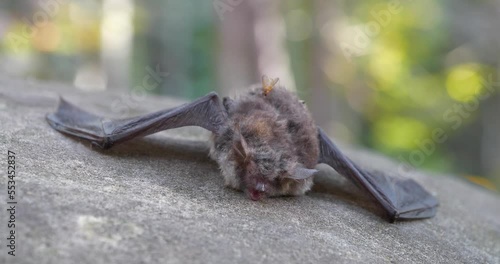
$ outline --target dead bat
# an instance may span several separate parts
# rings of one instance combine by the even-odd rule
[[[305,194],[313,186],[313,175],[318,171],[313,168],[319,163],[326,163],[367,193],[383,208],[390,222],[400,219],[417,219],[434,217],[438,201],[416,182],[410,179],[403,180],[384,175],[374,175],[362,169],[343,154],[329,138],[321,128],[317,127],[305,105],[292,93],[281,87],[275,86],[277,79],[271,80],[264,76],[262,86],[252,88],[246,94],[234,99],[223,97],[222,103],[217,94],[213,92],[192,102],[170,109],[132,118],[113,120],[94,115],[78,108],[62,99],[56,112],[48,115],[47,120],[52,127],[61,132],[87,140],[104,149],[135,138],[149,135],[163,130],[187,126],[200,126],[212,132],[210,155],[219,165],[226,186],[245,192],[251,200],[259,200],[266,197],[283,196],[296,196]]]

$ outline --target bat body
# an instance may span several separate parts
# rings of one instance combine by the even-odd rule
[[[438,204],[437,200],[412,179],[403,180],[383,175],[375,176],[359,167],[346,157],[314,122],[305,105],[292,93],[281,87],[274,87],[278,79],[274,79],[270,85],[265,82],[263,77],[263,85],[249,90],[246,94],[233,99],[226,97],[221,101],[216,93],[211,93],[192,102],[181,106],[137,117],[118,120],[112,120],[91,114],[61,99],[61,103],[55,113],[47,115],[47,120],[54,129],[89,141],[102,148],[108,148],[131,139],[144,136],[168,129],[186,126],[199,126],[212,131],[210,155],[219,165],[226,186],[243,191],[251,200],[259,200],[266,197],[303,195],[313,186],[314,167],[319,163],[326,163],[370,195],[385,211],[390,222],[399,219],[414,219],[434,217]]]
[[[224,125],[219,133],[213,133],[213,141],[210,154],[219,164],[227,186],[245,191],[251,199],[258,200],[265,196],[302,195],[311,188],[313,181],[312,176],[319,157],[319,147],[316,128],[312,119],[304,104],[300,103],[294,95],[281,87],[273,88],[272,92],[266,95],[259,86],[248,93],[233,100],[225,97],[223,103],[228,115],[228,122]]]

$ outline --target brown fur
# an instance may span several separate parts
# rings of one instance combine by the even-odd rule
[[[211,156],[219,163],[227,186],[247,192],[252,199],[260,199],[261,196],[302,195],[312,187],[312,177],[302,180],[290,179],[296,168],[314,168],[318,161],[319,151],[316,126],[305,106],[300,102],[296,96],[282,87],[274,87],[269,94],[265,95],[262,91],[262,87],[257,87],[235,100],[225,99],[224,104],[227,108],[230,121],[219,135],[214,135]],[[263,188],[264,192],[254,192]]]

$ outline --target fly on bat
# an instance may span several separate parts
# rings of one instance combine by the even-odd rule
[[[315,166],[319,163],[328,164],[370,196],[372,200],[384,209],[388,221],[428,218],[435,215],[438,201],[414,180],[394,178],[387,175],[375,175],[361,168],[342,153],[321,128],[317,127],[305,105],[292,93],[277,85],[278,79],[270,79],[264,75],[261,87],[255,87],[234,99],[224,97],[221,101],[215,91],[190,103],[169,109],[131,118],[112,120],[86,112],[62,99],[56,112],[47,115],[47,120],[53,128],[63,133],[87,140],[93,144],[105,149],[132,139],[149,135],[164,130],[186,126],[200,126],[212,132],[210,155],[218,164],[226,186],[243,191],[251,200],[260,200],[267,197],[286,196],[300,196],[310,190],[313,184],[313,177],[316,172]]]
[[[263,94],[266,96],[270,93],[279,80],[279,78],[270,79],[267,75],[263,75],[262,78],[262,84]]]

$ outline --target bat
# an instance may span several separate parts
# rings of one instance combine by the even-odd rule
[[[303,195],[312,188],[314,175],[317,171],[314,167],[319,163],[326,163],[369,195],[374,202],[384,210],[387,221],[429,218],[435,216],[438,200],[412,179],[401,179],[385,175],[375,175],[361,168],[342,153],[321,128],[317,127],[306,106],[296,95],[280,86],[276,86],[278,79],[270,79],[264,75],[262,85],[251,88],[245,93],[233,99],[228,97],[220,98],[214,91],[189,103],[169,109],[131,118],[114,120],[92,114],[73,105],[61,98],[58,108],[55,113],[48,114],[46,118],[51,127],[60,132],[86,140],[99,147],[105,149],[132,139],[149,135],[164,130],[187,126],[200,126],[212,132],[210,143],[210,157],[218,163],[225,186],[242,191],[251,199],[256,201],[269,197]]]

